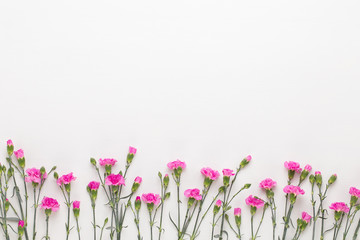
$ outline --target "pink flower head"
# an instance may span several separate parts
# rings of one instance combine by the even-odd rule
[[[217,207],[221,207],[222,201],[221,200],[217,200],[215,204],[216,204]]]
[[[41,203],[40,207],[44,209],[51,209],[51,211],[56,212],[59,208],[60,206],[56,199],[51,198],[47,197],[44,197]]]
[[[71,183],[71,182],[76,180],[76,178],[77,177],[73,176],[73,172],[68,173],[70,174],[63,175],[57,179],[57,183],[60,187],[62,184],[66,185]]]
[[[19,220],[18,225],[18,226],[23,227],[24,227],[24,221],[23,220]]]
[[[304,212],[306,211],[302,212],[302,220],[303,220],[307,223],[309,223],[312,217],[311,218],[311,214],[310,216],[307,212]]]
[[[135,200],[138,201],[140,201],[140,199],[141,201],[140,196],[137,196]]]
[[[13,144],[12,140],[8,139],[10,140],[7,140],[7,146],[13,146]]]
[[[17,159],[24,158],[24,151],[22,149],[18,149],[20,150],[14,151],[14,153]]]
[[[196,188],[192,189],[189,189],[185,190],[184,195],[189,198],[194,198],[196,200],[201,200],[202,198],[202,196],[200,194],[200,190]]]
[[[241,214],[241,208],[234,208],[234,215],[236,216],[240,216]]]
[[[289,170],[295,171],[299,171],[300,167],[300,164],[296,162],[290,161],[286,161],[284,164],[285,168]]]
[[[110,158],[106,158],[104,159],[99,159],[99,164],[102,166],[107,166],[105,165],[114,166],[117,161],[117,160]]]
[[[296,196],[300,194],[303,195],[305,193],[303,189],[302,189],[298,186],[290,185],[288,185],[284,187],[283,191],[288,194],[292,194],[296,195]]]
[[[252,160],[252,156],[250,155],[248,155],[245,159],[249,162]]]
[[[358,198],[360,197],[360,190],[354,187],[351,187],[349,191],[349,194]]]
[[[88,185],[89,189],[92,190],[98,190],[99,186],[100,186],[100,182],[95,181],[91,181]]]
[[[112,185],[114,186],[125,185],[125,181],[122,175],[120,174],[110,174],[110,175],[106,177],[105,182],[106,185]]]
[[[41,182],[41,173],[40,169],[32,168],[26,169],[27,177],[25,177],[25,181],[28,182],[36,183],[40,184]],[[47,177],[47,173],[45,172],[43,176],[43,179],[46,179]]]
[[[202,174],[206,177],[212,180],[216,180],[220,175],[219,172],[208,167],[204,168],[202,168],[201,171]]]
[[[308,171],[309,173],[312,169],[312,168],[308,163],[304,168],[304,170]]]
[[[142,194],[142,201],[148,204],[154,203],[152,204],[157,205],[159,204],[161,199],[159,194],[147,193],[149,194]]]
[[[267,190],[271,190],[272,188],[276,186],[277,183],[270,178],[268,178],[264,179],[264,180],[260,182],[259,187]]]
[[[74,201],[73,204],[73,208],[78,209],[80,208],[80,201]]]
[[[253,207],[256,207],[257,209],[263,206],[264,206],[264,201],[261,199],[257,197],[253,197],[251,194],[249,197],[245,199],[246,204]]]
[[[329,208],[336,211],[337,212],[341,212],[348,213],[349,211],[349,207],[343,202],[335,202],[331,204]]]
[[[235,175],[233,172],[233,170],[229,169],[223,169],[222,171],[223,175],[229,177]]]
[[[135,156],[137,149],[135,148],[130,146],[129,149],[129,154],[134,154]]]
[[[142,182],[142,178],[138,176],[137,176],[134,181],[136,183],[140,184]]]
[[[170,170],[173,170],[178,168],[179,167],[183,169],[187,166],[186,165],[185,162],[179,161],[181,160],[175,160],[177,161],[169,162],[167,165]]]
[[[315,171],[315,175],[321,175],[321,172],[319,171]]]

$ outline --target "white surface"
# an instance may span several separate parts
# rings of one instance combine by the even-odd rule
[[[81,225],[83,239],[91,239],[90,206],[85,185],[97,176],[89,163],[89,158],[112,157],[124,161],[128,145],[137,146],[138,152],[129,175],[128,184],[139,174],[145,181],[138,192],[159,192],[157,171],[166,171],[166,163],[179,158],[187,163],[182,189],[202,186],[200,167],[235,168],[242,157],[252,153],[253,161],[240,178],[239,185],[250,181],[254,186],[233,203],[243,208],[244,217],[242,229],[246,240],[249,236],[249,215],[243,199],[250,193],[265,197],[257,187],[258,181],[269,176],[278,181],[277,200],[281,210],[277,213],[280,233],[283,195],[281,190],[286,182],[286,173],[282,163],[287,160],[299,161],[303,165],[309,163],[327,177],[335,171],[340,178],[330,192],[327,205],[332,201],[349,201],[347,193],[350,186],[360,187],[358,171],[359,167],[360,116],[359,101],[360,28],[359,1],[232,1],[228,2],[206,1],[134,1],[128,2],[120,1],[61,1],[0,1],[0,62],[1,156],[5,157],[5,140],[12,138],[16,147],[25,149],[28,166],[57,166],[60,174],[73,171],[78,178],[73,187],[73,199],[81,199]],[[65,205],[61,205],[62,210],[51,217],[51,240],[64,239]],[[308,182],[305,184],[306,196],[300,198],[293,216],[295,221],[302,210],[310,210]],[[46,194],[64,202],[52,178],[46,185]],[[123,239],[136,239],[132,218],[129,214]],[[270,211],[260,233],[263,239],[270,239]],[[148,239],[147,215],[144,207],[142,220],[144,239]],[[175,239],[173,228],[167,223],[164,239]],[[102,223],[104,216],[100,200],[98,204],[98,221]],[[39,213],[39,223],[44,222],[44,213]],[[176,203],[173,195],[167,209]],[[204,222],[203,229],[210,229],[209,221]],[[203,230],[201,239],[208,239],[207,232]],[[38,236],[45,234],[40,225]],[[77,239],[74,230],[70,239]],[[303,239],[309,239],[309,229]]]

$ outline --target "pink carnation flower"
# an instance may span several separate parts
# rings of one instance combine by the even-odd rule
[[[240,216],[241,214],[241,208],[234,208],[234,215],[236,216]]]
[[[130,146],[129,149],[129,154],[134,154],[135,156],[137,149],[135,148]]]
[[[32,168],[26,169],[27,177],[25,177],[25,181],[28,182],[36,183],[40,184],[41,182],[41,174],[40,169]],[[47,177],[47,173],[45,172],[43,176],[43,179],[46,179]]]
[[[100,182],[92,181],[88,184],[89,189],[92,190],[98,190],[99,186],[100,186]]]
[[[222,171],[223,175],[229,177],[235,175],[233,172],[233,170],[229,169],[223,169]]]
[[[354,187],[351,187],[349,191],[349,194],[358,198],[360,197],[360,190]]]
[[[51,198],[47,197],[44,197],[41,203],[40,207],[43,209],[51,209],[51,211],[56,212],[59,208],[60,206],[56,199]]]
[[[252,160],[252,156],[250,155],[248,155],[245,159],[249,162]]]
[[[65,184],[70,184],[71,182],[76,180],[76,177],[72,175],[74,174],[71,171],[71,173],[64,175],[63,175],[57,179],[57,183],[60,187],[62,184],[67,185]]]
[[[254,198],[251,194],[249,197],[245,199],[246,204],[250,206],[257,207],[255,208],[259,208],[263,206],[264,206],[264,201],[262,199],[255,197]]]
[[[302,212],[302,220],[303,220],[307,223],[309,223],[312,217],[311,218],[311,214],[310,216],[307,212],[304,212],[306,211]]]
[[[18,149],[20,150],[14,151],[14,153],[17,159],[24,158],[24,151],[22,149]]]
[[[105,182],[106,185],[112,185],[114,186],[125,185],[125,181],[122,175],[120,174],[110,174],[110,175],[106,177]]]
[[[78,209],[80,208],[80,201],[74,201],[73,204],[73,208]]]
[[[216,180],[220,175],[218,171],[214,170],[210,169],[212,168],[207,167],[206,168],[202,168],[201,171],[202,174],[206,177],[212,180]]]
[[[321,172],[319,171],[315,171],[315,175],[321,175]]]
[[[192,189],[189,189],[185,190],[184,195],[189,198],[194,198],[196,200],[201,200],[202,198],[202,196],[200,194],[200,190],[196,188]]]
[[[312,169],[312,168],[308,163],[304,168],[304,170],[308,171],[309,173]]]
[[[217,207],[221,207],[222,202],[219,198],[219,200],[217,200],[215,204],[216,204]]]
[[[117,160],[110,158],[107,158],[103,159],[99,159],[99,163],[102,167],[103,166],[109,165],[114,166],[117,161]]]
[[[297,195],[301,194],[302,195],[305,193],[303,189],[302,189],[298,186],[290,185],[288,185],[284,187],[283,191],[288,194],[292,194]]]
[[[138,176],[137,176],[134,181],[136,183],[140,184],[142,182],[142,178]]]
[[[186,166],[185,162],[179,161],[181,160],[175,160],[177,161],[169,162],[167,165],[167,167],[171,170],[173,170],[179,167],[181,167],[183,170]]]
[[[348,213],[349,211],[349,207],[343,202],[335,202],[331,204],[329,208],[336,211],[337,212],[341,212]]]
[[[300,164],[296,162],[290,161],[286,161],[284,164],[285,168],[289,170],[295,171],[299,171],[300,167]]]
[[[277,183],[270,178],[268,178],[264,179],[264,180],[260,182],[259,187],[267,190],[271,190],[272,188],[276,186]]]
[[[140,199],[141,201],[140,196],[137,196],[135,200],[138,201],[140,201]]]
[[[24,227],[24,221],[23,220],[19,220],[18,225],[18,226],[23,227]]]
[[[142,201],[148,204],[153,203],[154,205],[158,205],[159,204],[161,199],[159,194],[147,193],[149,194],[142,194]]]
[[[12,140],[8,139],[10,140],[7,140],[7,146],[13,146],[13,144]]]

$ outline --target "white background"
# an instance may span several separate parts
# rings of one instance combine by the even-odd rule
[[[1,126],[0,137],[2,162],[5,162],[5,141],[11,137],[16,148],[24,148],[28,167],[51,167],[57,164],[59,175],[73,171],[78,178],[73,185],[73,199],[81,200],[81,227],[83,239],[91,239],[90,202],[84,186],[97,177],[89,163],[89,158],[113,157],[119,160],[118,169],[123,166],[129,144],[139,149],[127,181],[128,187],[137,175],[142,176],[144,181],[138,193],[159,192],[157,171],[167,172],[166,163],[179,158],[189,165],[184,174],[182,189],[202,186],[201,167],[208,166],[216,169],[235,168],[243,157],[250,153],[253,157],[251,164],[241,175],[239,186],[247,182],[253,183],[252,188],[235,200],[233,205],[243,208],[243,231],[245,240],[249,237],[249,212],[244,200],[250,193],[265,197],[257,186],[260,180],[270,176],[278,182],[277,192],[279,234],[282,230],[283,200],[282,188],[286,185],[286,173],[282,162],[291,160],[313,165],[314,170],[321,170],[326,180],[334,172],[340,177],[329,193],[325,206],[334,201],[349,201],[348,191],[350,186],[360,187],[359,175],[360,107],[359,82],[360,46],[360,3],[356,1],[152,1],[0,1],[0,92]],[[51,216],[51,240],[64,239],[66,211],[59,191],[52,176],[46,185],[46,195],[57,198],[61,204],[61,211]],[[303,210],[311,211],[309,185],[304,183],[306,195],[299,198],[293,217],[294,222]],[[136,239],[136,234],[131,213],[129,213],[123,239]],[[270,213],[268,211],[261,233],[262,239],[270,239],[271,230]],[[102,196],[98,202],[98,223],[102,222],[106,214],[105,200]],[[149,239],[147,213],[143,207],[141,223],[145,239]],[[205,221],[200,239],[209,239],[210,218]],[[174,228],[167,222],[164,239],[175,239]],[[44,236],[44,214],[40,211],[38,237]],[[167,206],[167,211],[175,205],[175,191]],[[304,239],[310,239],[309,228],[304,234]],[[331,212],[327,227],[331,227],[333,216]],[[78,239],[74,229],[70,239]]]

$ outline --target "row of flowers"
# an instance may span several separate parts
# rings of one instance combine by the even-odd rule
[[[126,176],[136,154],[136,148],[129,147],[124,170],[117,173],[112,172],[117,160],[108,158],[96,160],[91,157],[90,162],[95,169],[98,179],[90,182],[86,187],[91,202],[92,212],[93,240],[102,239],[104,235],[108,233],[107,239],[121,239],[127,214],[131,211],[137,231],[137,239],[154,239],[154,227],[157,223],[157,238],[162,239],[164,231],[163,224],[167,216],[176,231],[176,236],[178,240],[187,238],[193,240],[200,237],[200,229],[206,216],[212,214],[212,226],[211,239],[217,238],[222,239],[229,238],[228,230],[231,230],[238,240],[244,238],[241,232],[241,207],[232,208],[233,214],[229,214],[233,200],[243,191],[250,188],[251,184],[245,184],[240,188],[236,189],[235,184],[241,170],[245,168],[252,160],[250,155],[242,160],[236,170],[228,169],[222,169],[222,186],[216,191],[216,195],[207,201],[209,192],[214,182],[220,178],[220,173],[210,168],[202,168],[200,172],[204,176],[203,189],[194,188],[185,190],[184,195],[187,199],[186,210],[182,213],[181,179],[183,171],[186,167],[186,163],[179,160],[168,163],[167,166],[171,172],[171,177],[167,174],[158,173],[160,184],[160,193],[144,193],[140,195],[136,194],[142,182],[141,176],[135,178],[130,189],[125,193],[125,186]],[[341,230],[343,239],[347,239],[356,215],[360,208],[358,201],[360,190],[353,187],[349,188],[350,198],[349,205],[343,202],[333,202],[328,209],[334,210],[334,220],[332,228],[325,230],[325,223],[327,212],[324,202],[330,187],[337,179],[337,175],[333,174],[324,184],[322,174],[318,171],[311,175],[312,168],[309,164],[302,169],[299,163],[290,161],[283,163],[288,172],[287,184],[283,189],[285,200],[282,231],[278,233],[277,214],[279,209],[276,205],[274,189],[278,183],[268,177],[260,182],[259,186],[266,194],[266,200],[250,194],[244,201],[249,206],[251,217],[251,239],[254,240],[260,237],[259,233],[266,213],[269,208],[271,215],[273,240],[278,239],[298,239],[311,223],[312,227],[312,239],[315,239],[316,231],[320,231],[320,239],[324,239],[325,235],[331,233],[332,239],[337,239]],[[0,216],[0,224],[6,240],[10,239],[9,227],[13,228],[10,221],[18,220],[18,227],[17,231],[18,239],[40,239],[37,235],[37,210],[39,206],[44,210],[46,218],[46,228],[45,239],[50,239],[49,228],[49,219],[52,213],[59,210],[60,205],[56,199],[41,195],[42,189],[49,175],[53,175],[64,199],[67,211],[67,217],[65,225],[66,239],[71,235],[71,214],[75,218],[77,237],[81,240],[81,233],[79,225],[80,201],[71,199],[71,184],[77,178],[71,173],[59,176],[54,166],[48,173],[44,168],[29,168],[25,170],[25,158],[23,149],[15,151],[12,141],[7,140],[8,166],[0,165]],[[312,213],[303,212],[297,223],[292,235],[288,235],[288,230],[292,225],[292,213],[298,197],[305,194],[301,186],[307,180],[311,186],[311,199]],[[112,213],[103,221],[101,226],[97,225],[96,208],[98,194],[100,187],[107,200],[107,205]],[[172,212],[165,214],[165,205],[171,194],[168,189],[171,178],[176,187],[176,217],[172,217]],[[140,227],[140,212],[142,204],[146,205],[149,220],[150,236],[144,237]],[[31,225],[28,212],[29,200],[27,183],[31,183],[33,192],[33,220]],[[13,205],[8,198],[9,194],[8,190],[11,180],[14,185],[15,195],[14,200],[18,201],[18,206]],[[356,240],[360,227],[360,218],[351,238]],[[259,222],[255,223],[254,216],[261,210],[261,217]],[[22,179],[24,193],[20,193],[18,178]],[[9,217],[10,208],[16,217]],[[17,164],[13,160],[13,154],[17,160]],[[30,236],[30,224],[32,228],[32,236]],[[314,194],[317,187],[318,195]],[[297,185],[294,178],[298,179]]]

